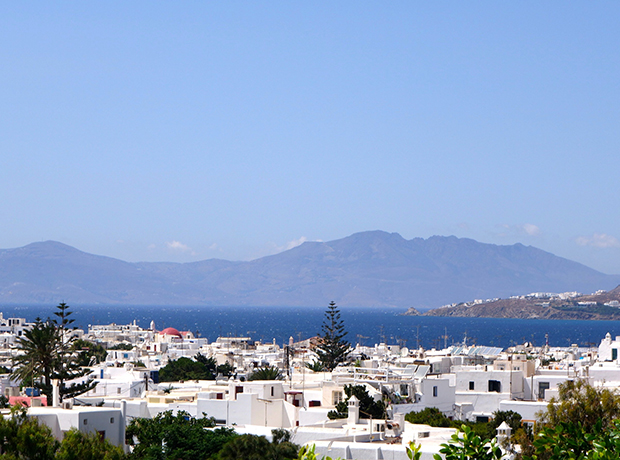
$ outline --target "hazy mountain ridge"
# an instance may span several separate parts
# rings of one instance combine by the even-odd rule
[[[282,253],[246,262],[234,262],[217,259],[188,263],[131,263],[103,256],[92,255],[58,242],[34,243],[21,248],[0,250],[0,303],[53,303],[64,300],[70,303],[170,305],[271,305],[294,306],[325,305],[332,299],[341,305],[382,307],[387,306],[429,308],[466,299],[500,297],[536,291],[557,292],[578,290],[584,292],[613,288],[620,283],[620,276],[603,274],[578,263],[561,258],[536,248],[522,245],[501,246],[476,242],[470,239],[438,236],[408,240],[395,233],[371,231],[328,242],[308,242]]]

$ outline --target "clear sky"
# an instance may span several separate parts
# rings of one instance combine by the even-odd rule
[[[216,258],[247,260],[283,250],[305,240],[333,240],[364,230],[396,231],[406,238],[453,235],[490,243],[532,245],[609,273],[620,274],[620,2],[420,2],[406,1],[166,2],[1,2],[0,7],[0,248],[12,248],[43,240],[57,240],[89,252],[132,261],[189,261]]]

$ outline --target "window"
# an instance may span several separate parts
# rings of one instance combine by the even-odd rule
[[[548,382],[539,382],[539,387],[538,396],[540,399],[544,399],[545,397],[545,391],[550,388],[550,383]]]
[[[114,422],[114,417],[111,417],[110,420],[110,424],[113,424]]]
[[[496,392],[501,393],[501,382],[496,380],[489,380],[488,383],[488,391],[491,392]]]
[[[273,398],[274,394],[274,386],[271,386],[270,390],[270,394]]]
[[[476,422],[479,423],[488,423],[489,421],[489,417],[487,416],[477,416],[476,418]]]
[[[438,388],[437,386],[433,386],[433,397],[437,397],[438,393]]]
[[[469,381],[469,390],[472,391],[475,389],[475,385],[474,381]]]
[[[83,421],[83,424],[86,425],[88,424],[88,419],[85,418]]]
[[[400,394],[403,396],[408,396],[409,394],[409,385],[405,384],[401,384],[400,387]]]
[[[338,403],[343,401],[343,392],[341,391],[333,391],[332,395],[333,401],[333,405],[337,405]]]
[[[612,350],[612,360],[617,360],[618,356],[618,349],[614,348]]]
[[[117,387],[117,394],[121,394],[121,388],[119,387]]]

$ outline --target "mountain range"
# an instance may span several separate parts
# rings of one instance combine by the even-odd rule
[[[608,275],[531,246],[487,244],[464,238],[437,236],[407,240],[396,233],[370,230],[329,242],[308,242],[279,254],[241,262],[212,259],[189,263],[148,262],[131,263],[112,258],[87,253],[58,242],[50,241],[33,243],[19,248],[0,250],[0,304],[54,304],[64,300],[70,304],[269,306],[322,306],[333,300],[340,306],[417,308],[423,310],[465,300],[501,297],[533,292],[595,291],[599,289],[610,289],[620,284],[620,275]]]

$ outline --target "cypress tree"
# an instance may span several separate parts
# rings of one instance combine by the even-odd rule
[[[325,315],[322,326],[322,334],[319,335],[320,341],[315,350],[318,356],[319,361],[325,370],[332,371],[338,364],[346,361],[350,351],[350,346],[349,342],[345,340],[347,333],[345,330],[344,323],[341,318],[340,311],[333,300],[325,311]]]

